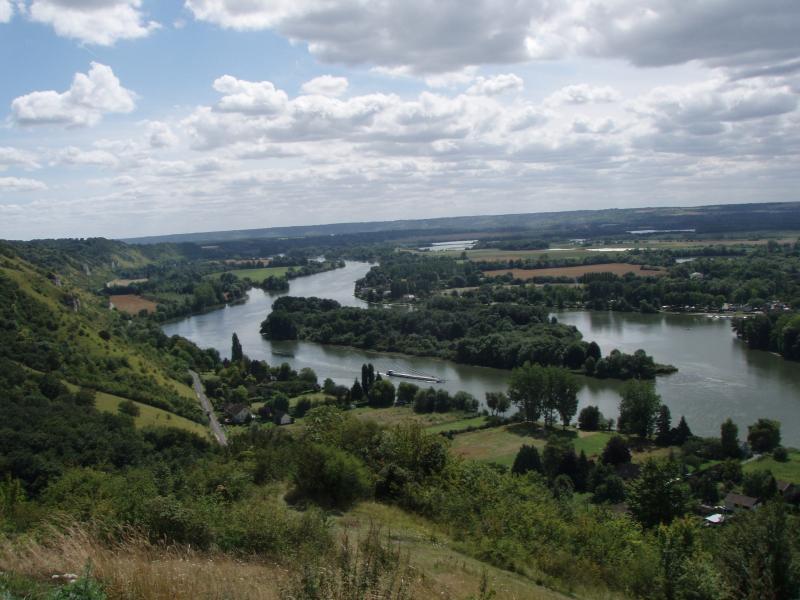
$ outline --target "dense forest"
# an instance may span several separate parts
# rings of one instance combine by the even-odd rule
[[[582,341],[580,333],[574,327],[558,324],[542,306],[499,302],[484,304],[468,298],[437,296],[411,310],[399,309],[364,309],[341,307],[336,301],[314,298],[298,298],[285,296],[275,301],[273,310],[261,326],[261,333],[275,340],[298,339],[377,350],[445,358],[469,364],[509,369],[530,362],[545,365],[565,365],[593,376],[627,378],[652,378],[659,372],[668,372],[670,368],[658,365],[642,350],[631,356],[615,350],[603,358],[597,345]]]

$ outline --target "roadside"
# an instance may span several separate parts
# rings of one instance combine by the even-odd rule
[[[215,414],[212,406],[203,389],[203,386],[199,376],[194,370],[188,370],[193,380],[193,388],[202,407],[209,419],[209,425],[214,436],[221,446],[227,446],[227,437]]]

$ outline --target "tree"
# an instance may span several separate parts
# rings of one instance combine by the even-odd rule
[[[330,378],[326,378],[323,383],[322,389],[325,394],[329,395],[333,395],[336,387],[336,383]],[[316,375],[314,380],[316,382]],[[301,375],[302,377],[302,370]]]
[[[231,361],[235,363],[242,361],[243,357],[243,349],[238,337],[238,335],[234,332],[232,335],[231,358]]]
[[[138,405],[131,400],[124,400],[118,404],[118,411],[119,413],[128,415],[132,417],[136,417],[140,415],[140,409]]]
[[[764,500],[774,497],[777,493],[777,484],[775,479],[770,471],[765,469],[758,469],[743,475],[742,486],[744,494]]]
[[[672,440],[671,429],[671,416],[669,408],[665,405],[661,405],[659,409],[658,416],[656,420],[656,430],[655,443],[660,446],[669,446]]]
[[[262,322],[260,330],[263,335],[273,340],[292,340],[297,339],[298,333],[297,328],[289,313],[285,311],[275,310]]]
[[[298,374],[298,379],[313,385],[317,385],[317,375],[314,370],[309,367],[303,367]]]
[[[94,407],[96,400],[96,394],[95,390],[89,388],[81,387],[75,396],[75,401],[76,405],[81,406],[89,406]]]
[[[381,380],[375,382],[371,387],[369,397],[369,405],[376,408],[389,407],[393,405],[395,400],[395,387],[389,380]]]
[[[512,372],[509,385],[509,397],[520,409],[526,421],[535,422],[541,417],[543,406],[548,390],[547,370],[543,367],[526,362],[522,367],[515,368]]]
[[[780,423],[776,421],[767,419],[759,419],[756,423],[748,427],[748,442],[754,452],[769,452],[780,445],[781,436],[780,433]]]
[[[358,500],[369,496],[372,490],[372,484],[369,472],[365,466],[353,455],[333,447],[315,444],[302,445],[296,460],[295,483],[299,494],[322,504],[344,509],[350,506]]]
[[[601,462],[605,464],[614,466],[631,462],[631,453],[624,439],[620,435],[615,435],[608,440],[601,456]]]
[[[289,411],[290,403],[289,397],[282,393],[278,392],[270,398],[269,403],[275,412],[286,413]]]
[[[726,458],[730,458],[737,459],[741,457],[741,450],[738,437],[738,426],[729,418],[724,422],[723,422],[720,429],[721,435],[721,445],[723,453]]]
[[[692,437],[692,433],[683,415],[680,420],[677,427],[671,432],[672,442],[675,444],[681,446]]]
[[[578,425],[580,430],[587,431],[596,431],[600,429],[601,422],[603,418],[598,406],[586,406],[581,411],[578,418]]]
[[[351,388],[351,398],[353,402],[357,402],[361,400],[364,396],[364,392],[362,387],[357,377]]]
[[[597,363],[593,357],[590,356],[586,358],[583,366],[584,370],[587,375],[591,376],[595,374],[596,366]]]
[[[579,369],[584,365],[586,358],[586,351],[584,345],[586,343],[574,342],[567,347],[565,351],[563,361],[566,366],[571,369]]]
[[[545,474],[551,479],[555,479],[558,475],[563,474],[573,477],[577,469],[577,459],[572,442],[564,436],[555,435],[551,435],[546,444],[542,456],[542,467]]]
[[[649,437],[653,432],[656,414],[661,404],[660,396],[656,394],[652,384],[644,381],[632,380],[626,383],[622,390],[622,397],[620,403],[620,414],[618,424],[619,432],[635,434],[643,438]]]
[[[538,450],[533,446],[523,444],[516,455],[511,471],[514,474],[521,475],[531,471],[542,472],[542,466]]]
[[[412,404],[415,396],[419,389],[418,385],[406,382],[400,382],[397,388],[397,403],[403,405]]]
[[[588,346],[586,352],[587,357],[593,358],[595,362],[600,360],[602,357],[601,351],[599,346],[595,341],[591,341]]]
[[[565,369],[554,367],[549,369],[548,380],[548,394],[551,404],[558,413],[561,419],[563,428],[565,428],[576,414],[578,402],[577,395],[579,387],[575,376]]]
[[[628,501],[630,509],[635,518],[645,527],[649,528],[662,523],[670,523],[673,519],[686,513],[688,509],[691,496],[689,488],[682,480],[678,463],[672,460],[660,461],[649,459],[642,466],[640,476],[629,484]]]
[[[721,574],[730,591],[728,598],[789,600],[797,597],[800,586],[797,569],[792,564],[793,551],[790,536],[791,528],[787,523],[787,514],[782,502],[774,501],[755,511],[747,511],[737,517],[721,531],[719,545],[716,555]]]

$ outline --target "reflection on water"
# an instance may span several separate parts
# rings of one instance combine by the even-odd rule
[[[760,416],[782,421],[784,443],[800,446],[800,366],[765,352],[751,351],[735,338],[728,319],[711,319],[703,316],[570,311],[555,313],[561,322],[574,325],[583,333],[584,339],[597,341],[605,355],[616,347],[628,353],[643,348],[659,362],[677,365],[680,372],[657,379],[657,390],[670,407],[675,420],[684,414],[695,433],[702,435],[718,435],[720,423],[729,416],[739,425],[741,433]],[[236,332],[248,356],[273,363],[288,362],[297,369],[307,366],[313,368],[321,379],[330,377],[338,383],[349,385],[359,376],[362,362],[372,362],[380,372],[389,369],[423,372],[446,380],[440,386],[452,392],[464,389],[482,400],[485,392],[505,389],[508,377],[508,371],[463,365],[435,359],[387,354],[297,341],[271,342],[259,335],[259,326],[270,310],[276,296],[254,289],[249,292],[248,302],[164,325],[167,335],[177,334],[192,340],[202,347],[215,347],[224,357],[229,355],[232,332]],[[354,282],[370,269],[368,263],[348,262],[345,268],[293,280],[290,284],[290,295],[334,298],[344,305],[365,307],[366,303],[353,297]],[[580,405],[597,404],[605,415],[617,418],[620,382],[583,378],[584,384],[580,393]]]

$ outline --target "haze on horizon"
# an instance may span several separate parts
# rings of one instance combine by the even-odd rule
[[[800,185],[800,3],[795,0],[717,0],[680,4],[669,0],[479,1],[245,0],[75,0],[0,0],[0,50],[7,59],[0,64],[0,238],[98,236],[125,238],[185,232],[350,222],[645,206],[677,206],[798,200]]]

